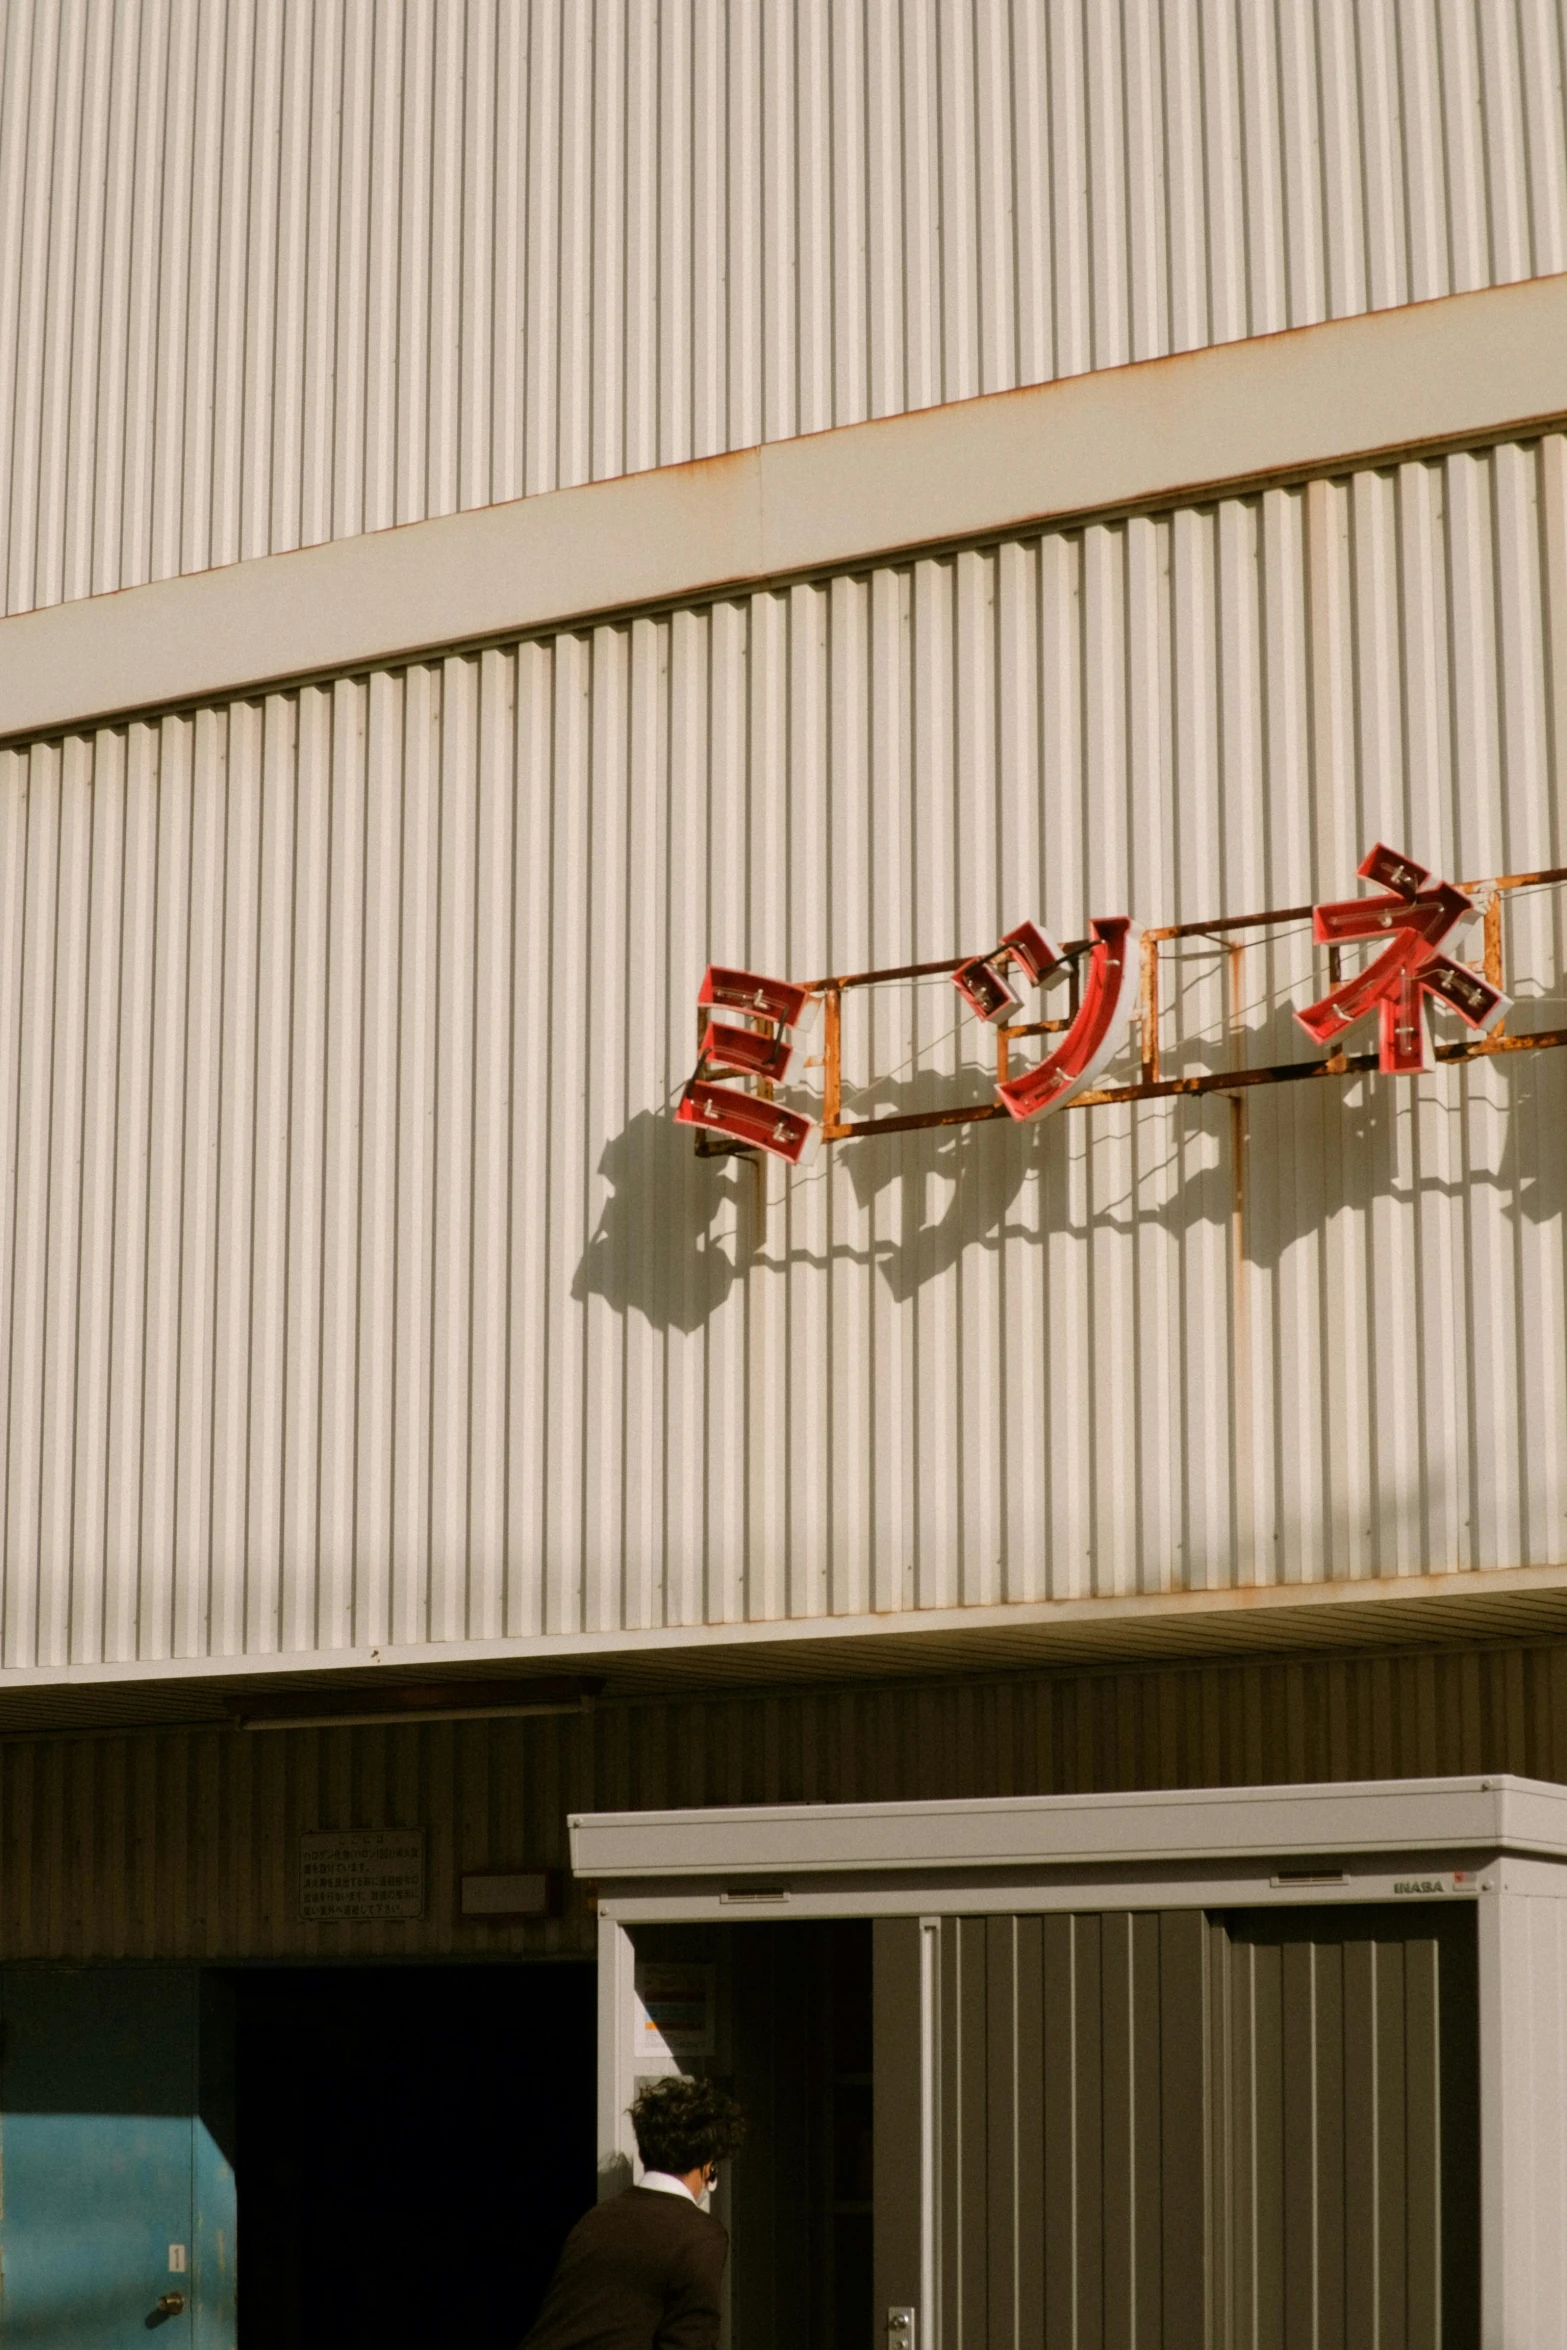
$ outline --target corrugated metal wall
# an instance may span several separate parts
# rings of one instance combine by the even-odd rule
[[[1343,894],[1378,835],[1459,876],[1567,859],[1567,443],[1555,439],[947,557],[0,754],[0,1323],[5,1339],[3,1664],[266,1654],[1509,1567],[1567,1556],[1567,1374],[1561,1056],[1252,1095],[1239,1218],[1227,1103],[1164,1104],[843,1146],[806,1178],[696,1158],[666,1114],[694,1051],[696,982],[709,957],[800,976],[978,948],[1027,910],[1070,937],[1097,911],[1164,921]],[[851,1105],[892,1111],[989,1091],[982,1033],[941,980],[845,1014]],[[1243,1054],[1255,1062],[1304,1050],[1289,1009],[1315,991],[1301,931],[1245,963]],[[1227,977],[1197,941],[1168,984],[1167,1066],[1222,1064]],[[1562,908],[1537,892],[1509,914],[1510,971],[1526,1023],[1562,1019]]]
[[[788,1802],[843,1802],[1431,1776],[1501,1770],[1567,1782],[1567,1648],[1226,1667],[604,1706],[595,1715],[566,1719],[301,1732],[165,1731],[0,1746],[0,1959],[592,1956],[594,1917],[574,1885],[563,1920],[546,1924],[458,1923],[456,1877],[463,1871],[567,1864],[566,1816],[573,1811]],[[297,1915],[298,1836],[308,1829],[426,1828],[429,1899],[423,1921],[308,1925]]]
[[[326,0],[12,0],[0,16],[0,609],[16,610],[540,490],[1163,353],[1567,267],[1567,164],[1559,0],[1473,8],[1445,0],[1297,0],[1281,10],[1150,0]]]

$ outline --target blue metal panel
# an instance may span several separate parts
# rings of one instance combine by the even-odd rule
[[[234,2163],[236,2120],[235,2004],[232,1979],[209,1971],[200,1977],[198,2021],[197,2101],[192,2144],[193,2192],[191,2271],[191,2350],[233,2350],[237,2337],[237,2196]]]
[[[27,2343],[32,2350],[111,2350],[139,2339],[162,2294],[181,2293],[186,2306],[160,2328],[170,2349],[194,2338],[204,2350],[230,2350],[233,2340],[233,2177],[197,2116],[198,1978],[193,1970],[106,1968],[8,1971],[3,1979],[4,2057],[0,2081],[4,2288],[0,2303],[0,2343]],[[204,2291],[203,2266],[220,2241],[223,2248],[214,2291]],[[201,2195],[215,2206],[197,2225],[198,2164]],[[171,2265],[174,2246],[183,2248],[184,2268]]]
[[[205,2120],[198,2116],[192,2132],[193,2191],[191,2300],[192,2350],[233,2350],[237,2325],[236,2196],[234,2169]]]

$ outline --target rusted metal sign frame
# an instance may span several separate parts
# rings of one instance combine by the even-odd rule
[[[1314,908],[1310,904],[1147,929],[1142,934],[1139,1012],[1140,1076],[1134,1084],[1085,1090],[1064,1105],[1073,1109],[1205,1094],[1236,1095],[1239,1089],[1374,1072],[1379,1054],[1334,1052],[1323,1058],[1251,1068],[1244,1065],[1191,1077],[1164,1077],[1159,1042],[1161,948],[1183,940],[1208,939],[1228,955],[1230,970],[1228,1029],[1237,1046],[1241,1037],[1239,965],[1249,943],[1241,934],[1310,921]],[[944,960],[823,977],[811,985],[824,1002],[823,1052],[809,1064],[823,1068],[822,1142],[830,1143],[1009,1118],[1005,1104],[997,1102],[848,1121],[842,1115],[842,998],[847,991],[950,975],[970,958],[958,955]],[[1504,989],[1502,906],[1506,892],[1567,883],[1566,866],[1460,884],[1479,903],[1483,925],[1483,976]],[[1434,1046],[1434,1060],[1441,1065],[1567,1046],[1567,1027],[1516,1034],[1498,1032],[1475,1040]],[[1062,952],[1069,965],[1070,1004],[1064,1018],[1001,1026],[997,1030],[998,1083],[1008,1077],[1012,1040],[1065,1030],[1078,1010],[1081,965],[1091,941],[1070,941]],[[1329,977],[1337,984],[1340,949],[1328,948]],[[705,1147],[715,1153],[734,1148],[713,1141]]]

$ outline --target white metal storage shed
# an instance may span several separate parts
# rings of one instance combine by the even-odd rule
[[[1566,2341],[1567,1789],[1497,1777],[1082,1797],[600,1814],[572,1819],[573,1865],[600,1888],[601,2136],[606,2184],[627,2174],[627,2108],[638,2076],[672,2066],[730,2077],[759,2125],[733,2179],[735,2339],[783,2342],[847,2238],[856,2205],[833,2186],[844,2133],[842,2029],[805,2013],[851,1947],[821,1942],[856,1921],[865,1949],[873,2063],[864,2093],[875,2171],[864,2231],[886,2340],[929,2350],[1098,2342],[1470,2344],[1512,2350]]]

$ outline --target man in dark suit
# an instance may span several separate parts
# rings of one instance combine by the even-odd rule
[[[644,2172],[641,2182],[586,2214],[569,2234],[537,2321],[521,2350],[717,2350],[727,2232],[700,2204],[714,2180],[716,2163],[732,2152],[743,2137],[743,2117],[735,2102],[704,2080],[676,2076],[646,2085],[629,2110]]]

